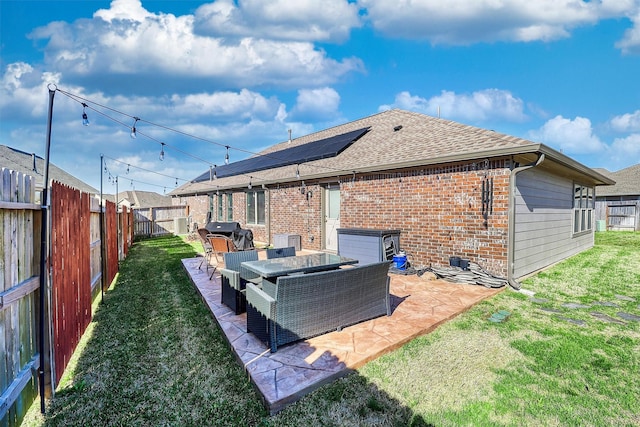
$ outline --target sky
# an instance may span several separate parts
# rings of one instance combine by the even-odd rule
[[[122,191],[133,189],[166,193],[207,171],[212,164],[223,164],[227,151],[231,162],[241,160],[279,142],[304,135],[395,108],[414,111],[539,142],[560,151],[586,166],[616,171],[640,162],[640,0],[282,0],[150,1],[128,0],[98,1],[58,1],[0,0],[0,144],[45,157],[50,89],[54,89],[50,161],[107,193]],[[83,127],[82,114],[86,113],[90,124]]]

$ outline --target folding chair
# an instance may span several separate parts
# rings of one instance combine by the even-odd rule
[[[198,268],[201,269],[202,263],[205,262],[207,263],[207,273],[210,266],[211,257],[213,253],[213,249],[207,237],[211,233],[205,228],[198,228],[197,232],[202,244],[204,252],[204,256]]]
[[[223,256],[224,253],[237,252],[235,245],[232,239],[224,235],[216,234],[208,234],[206,237],[209,243],[212,248],[212,253],[216,259],[216,264],[213,268],[213,272],[210,276],[210,281],[213,276],[220,261],[220,256]]]

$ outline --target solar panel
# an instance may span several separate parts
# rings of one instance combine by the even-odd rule
[[[343,134],[304,144],[278,151],[249,158],[226,165],[216,166],[216,176],[220,178],[244,174],[269,169],[308,162],[321,159],[335,157],[348,147],[367,132],[370,128],[363,128]],[[198,182],[206,181],[210,179],[210,173],[208,170],[193,181]]]

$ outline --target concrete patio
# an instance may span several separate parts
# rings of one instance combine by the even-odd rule
[[[385,316],[306,340],[280,347],[276,353],[270,353],[268,347],[246,331],[246,313],[236,315],[220,302],[220,279],[216,273],[211,281],[205,269],[197,269],[202,258],[182,259],[183,266],[219,325],[237,358],[249,375],[251,381],[257,389],[270,413],[275,413],[306,394],[386,353],[393,351],[414,338],[428,333],[444,322],[467,310],[477,303],[498,293],[502,289],[493,289],[475,285],[454,284],[443,280],[431,280],[415,275],[390,274],[391,280],[390,288],[392,308],[392,316]],[[259,257],[264,257],[263,250]]]

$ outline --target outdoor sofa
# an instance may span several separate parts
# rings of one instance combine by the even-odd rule
[[[292,275],[278,277],[275,283],[266,280],[262,281],[261,288],[251,283],[246,284],[247,329],[268,346],[272,352],[276,352],[279,346],[332,331],[383,315],[390,315],[389,276],[390,261],[383,262],[322,272]]]

